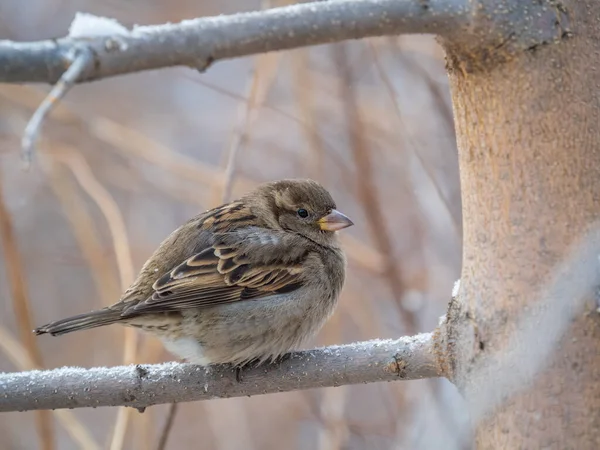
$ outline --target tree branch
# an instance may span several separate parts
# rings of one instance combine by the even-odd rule
[[[418,379],[442,376],[434,351],[434,334],[427,333],[395,340],[376,340],[304,351],[295,352],[280,363],[245,368],[241,374],[239,383],[236,378],[236,370],[226,365],[203,367],[189,364],[171,363],[156,365],[123,366],[110,368],[68,368],[0,374],[0,412],[48,409],[112,406],[126,406],[141,408],[157,404],[254,395],[314,388],[383,381]]]
[[[94,59],[81,74],[77,81],[90,81],[126,73],[182,65],[204,70],[214,61],[230,58],[359,38],[407,33],[432,33],[447,37],[468,24],[471,9],[469,0],[328,0],[269,9],[261,11],[188,20],[175,24],[135,27],[129,32],[114,35],[89,38],[65,38],[35,42],[18,43],[11,41],[0,41],[0,82],[43,82],[56,83],[69,65],[68,56],[75,46],[85,45],[94,55]]]

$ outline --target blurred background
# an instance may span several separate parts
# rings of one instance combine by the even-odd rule
[[[191,216],[243,194],[260,182],[288,177],[310,177],[323,183],[356,225],[341,233],[348,258],[348,278],[338,309],[312,345],[338,344],[432,330],[444,312],[461,265],[461,212],[457,158],[451,107],[441,48],[427,35],[363,40],[218,62],[203,75],[186,67],[139,73],[76,86],[45,123],[32,170],[20,171],[20,139],[27,122],[50,88],[39,85],[0,85],[0,124],[2,257],[0,275],[0,371],[16,371],[33,367],[110,366],[133,362],[151,363],[175,359],[155,340],[114,326],[59,337],[33,337],[29,330],[47,322],[115,302],[162,239]],[[312,449],[451,449],[453,430],[465,423],[456,389],[443,379],[354,386],[181,404],[165,447],[225,450]],[[0,449],[157,449],[171,406],[162,404],[144,411],[108,408],[38,413],[5,413],[0,416]],[[127,27],[286,5],[288,1],[92,0],[0,0],[0,39],[35,40],[64,36],[77,11],[115,18]]]

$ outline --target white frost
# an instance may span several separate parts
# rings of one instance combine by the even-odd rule
[[[129,30],[115,19],[99,16],[87,13],[77,12],[69,28],[68,36],[72,38],[88,38],[106,36],[121,36],[129,34]]]
[[[456,298],[458,295],[460,287],[460,279],[458,279],[454,284],[452,291],[452,298]]]

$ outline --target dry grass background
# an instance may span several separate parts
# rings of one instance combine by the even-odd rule
[[[188,217],[247,191],[258,182],[287,177],[311,177],[325,184],[356,225],[342,233],[349,258],[349,275],[338,310],[313,344],[326,345],[431,330],[445,310],[453,283],[459,276],[461,223],[458,169],[450,103],[442,53],[430,36],[373,39],[311,48],[217,63],[204,74],[181,68],[125,76],[76,87],[45,124],[35,164],[29,173],[20,172],[19,143],[25,124],[47,91],[47,86],[0,85],[0,122],[2,265],[0,272],[0,371],[13,371],[36,366],[107,366],[130,362],[150,363],[172,359],[155,340],[108,327],[58,338],[32,338],[28,331],[35,325],[114,302],[159,242]],[[464,421],[457,395],[449,383],[441,380],[354,386],[180,405],[166,448],[237,449],[449,449],[453,430]],[[150,408],[144,413],[115,408],[37,413],[13,413],[0,415],[0,449],[156,449],[169,405]],[[125,25],[158,23],[279,5],[284,1],[173,1],[0,0],[0,39],[31,40],[63,35],[77,10],[115,18]]]

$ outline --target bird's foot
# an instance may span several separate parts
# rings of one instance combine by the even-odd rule
[[[249,370],[256,367],[260,364],[260,360],[259,359],[255,359],[240,365],[235,366],[236,374],[236,381],[240,384],[243,380],[243,371],[248,370]]]
[[[235,366],[236,376],[236,381],[240,384],[243,380],[243,371],[258,367],[260,365],[260,361],[258,358],[248,362],[244,364]],[[272,363],[278,365],[291,358],[291,353],[286,353],[272,360]]]
[[[282,363],[290,359],[292,354],[290,353],[285,353],[274,360],[273,362],[280,365]]]

